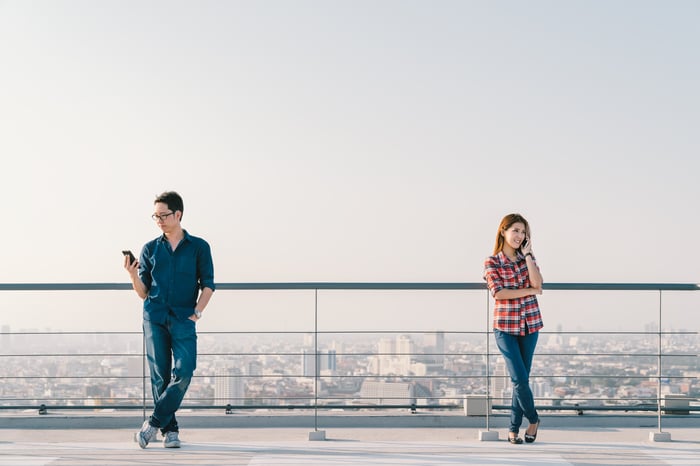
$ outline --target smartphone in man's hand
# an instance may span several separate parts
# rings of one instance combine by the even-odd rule
[[[135,256],[133,254],[130,250],[123,250],[122,253],[124,256],[128,256],[129,258],[129,265],[133,264],[136,260]]]

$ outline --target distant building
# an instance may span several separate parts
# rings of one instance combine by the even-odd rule
[[[378,343],[378,351],[375,361],[370,361],[369,367],[371,373],[384,376],[395,375],[407,375],[413,372],[413,363],[416,358],[415,347],[414,343],[408,335],[398,335],[395,340],[384,338],[380,339]],[[424,373],[424,364],[420,370]]]
[[[111,397],[111,386],[108,384],[89,384],[84,386],[86,398],[98,398],[103,399]]]
[[[494,397],[507,399],[510,398],[511,388],[511,381],[506,366],[505,359],[501,356],[497,356],[494,374],[493,393]]]
[[[315,377],[317,369],[317,361],[315,357],[315,351],[311,350],[302,350],[302,375],[305,377]]]
[[[316,344],[316,335],[313,333],[305,333],[303,339],[303,346],[306,348],[315,348]]]
[[[263,365],[258,361],[253,361],[248,364],[248,369],[247,374],[252,377],[258,377],[262,376],[263,372]]]
[[[321,371],[328,371],[334,374],[337,370],[337,355],[336,350],[329,350],[325,356],[325,362],[322,358]]]
[[[345,350],[345,346],[342,342],[335,340],[329,345],[329,350],[334,350],[338,355],[339,353],[341,360]]]
[[[222,367],[215,370],[215,397],[216,403],[237,405],[243,403],[245,395],[244,382],[240,369],[232,367]]]
[[[410,337],[406,335],[398,335],[396,342],[396,359],[397,361],[396,370],[398,374],[409,374],[411,371],[411,363],[415,358],[415,347],[414,343]]]
[[[427,364],[434,364],[441,367],[444,366],[445,354],[445,332],[433,332],[425,334],[423,352],[426,353],[422,356],[421,361]]]
[[[337,356],[335,350],[330,350],[322,351],[317,354],[313,351],[309,350],[302,350],[302,372],[304,377],[315,377],[318,368],[319,374],[329,373],[334,374],[337,369]]]
[[[370,370],[370,373],[383,374],[389,373],[389,368],[391,365],[391,359],[393,358],[395,351],[394,340],[387,338],[381,338],[377,344],[377,351],[376,362]]]
[[[552,387],[550,383],[544,379],[540,379],[542,380],[537,380],[531,384],[534,398],[546,398],[550,397],[552,391]]]
[[[362,384],[360,391],[360,396],[363,403],[372,404],[410,404],[415,403],[415,388],[414,384],[407,382],[392,382],[369,380],[365,380]]]

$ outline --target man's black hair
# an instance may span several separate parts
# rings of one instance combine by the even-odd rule
[[[156,197],[154,203],[165,203],[172,212],[181,211],[181,218],[184,213],[184,204],[181,196],[177,192],[173,191],[166,191]]]

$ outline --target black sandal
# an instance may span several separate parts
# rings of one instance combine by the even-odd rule
[[[539,418],[538,420],[535,425],[536,425],[536,429],[534,434],[531,435],[526,432],[524,435],[525,442],[530,443],[531,443],[535,442],[537,435],[540,423],[540,422]]]
[[[517,434],[515,436],[511,436],[509,435],[508,439],[509,443],[514,444],[522,444],[523,442],[522,438],[518,437]]]

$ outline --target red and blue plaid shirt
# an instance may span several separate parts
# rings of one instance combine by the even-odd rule
[[[524,335],[536,332],[543,327],[542,317],[535,294],[524,297],[512,299],[495,299],[493,327],[503,332],[514,335]],[[511,261],[501,250],[497,255],[488,257],[484,265],[484,278],[490,291],[493,296],[502,289],[519,289],[531,287],[525,256],[519,255],[516,261]]]

